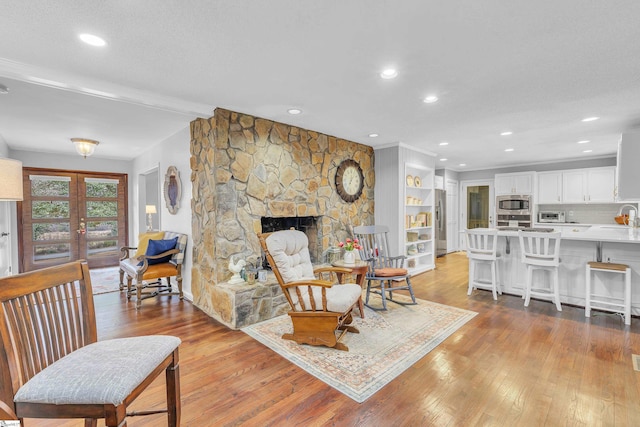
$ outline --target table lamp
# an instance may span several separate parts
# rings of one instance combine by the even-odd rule
[[[153,229],[153,225],[152,214],[156,214],[157,213],[155,205],[146,205],[146,207],[145,211],[148,216],[147,232],[148,231],[152,231]]]

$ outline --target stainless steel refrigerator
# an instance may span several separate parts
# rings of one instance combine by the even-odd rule
[[[446,229],[447,227],[446,210],[446,191],[442,190],[435,190],[435,218],[434,225],[435,233],[434,233],[436,249],[436,256],[439,257],[447,254],[447,233]]]

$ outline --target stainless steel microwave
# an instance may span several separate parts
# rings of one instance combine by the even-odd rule
[[[506,196],[497,196],[496,201],[496,210],[498,214],[515,214],[526,215],[530,214],[531,207],[530,204],[530,195],[508,195]]]

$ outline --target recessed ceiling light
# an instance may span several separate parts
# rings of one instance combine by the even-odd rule
[[[0,94],[8,94],[9,92],[9,88],[6,86],[2,84],[0,84]]]
[[[583,153],[590,153],[594,150],[589,149],[588,150],[584,150]]]
[[[505,131],[500,134],[502,136],[508,136],[513,134],[513,132],[509,131]]]
[[[442,142],[440,142],[439,145],[441,146],[445,146],[449,144],[448,142],[444,141]]]
[[[461,163],[460,162],[459,166],[463,167],[467,165],[465,163]]]
[[[447,158],[443,158],[439,159],[440,161],[444,162],[448,160]]]
[[[398,73],[396,69],[390,68],[382,71],[380,75],[382,79],[392,79],[396,77],[397,77]]]
[[[423,102],[428,103],[434,103],[438,101],[438,97],[434,95],[429,95],[424,98]]]
[[[87,44],[92,45],[90,46],[102,47],[106,45],[106,41],[103,39],[95,35],[84,33],[77,36],[81,39],[80,40]]]
[[[507,152],[513,152],[514,150],[514,148],[508,148],[503,151]]]
[[[295,108],[290,108],[292,109],[288,109],[287,112],[292,115],[297,115],[302,113],[302,110]]]
[[[582,119],[582,122],[587,122],[594,121],[599,119],[599,117],[595,117],[595,116],[593,117],[589,117]]]
[[[583,140],[576,142],[579,144],[583,144],[588,143],[591,141],[589,140]]]
[[[372,133],[368,135],[370,138],[374,138],[380,136],[376,133]]]

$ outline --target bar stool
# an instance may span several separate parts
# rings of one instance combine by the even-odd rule
[[[469,261],[469,280],[468,295],[471,295],[474,288],[482,288],[491,289],[493,293],[493,299],[497,301],[497,293],[502,294],[498,278],[497,260],[500,256],[497,252],[497,229],[478,228],[466,230],[467,254]],[[476,267],[480,265],[489,265],[491,273],[491,280],[481,279],[476,277],[477,272]]]
[[[551,299],[555,304],[558,311],[562,311],[559,292],[559,265],[560,263],[559,252],[561,237],[561,232],[529,232],[519,231],[518,234],[521,252],[521,260],[526,266],[527,270],[524,307],[528,307],[531,296],[541,297],[545,299]],[[533,288],[533,270],[550,271],[550,288]]]
[[[588,262],[586,266],[586,294],[585,317],[589,318],[591,314],[591,309],[595,309],[614,312],[622,310],[626,326],[631,324],[631,270],[629,266],[625,264],[608,263],[600,262]],[[624,298],[618,298],[592,294],[591,277],[592,271],[604,272],[624,275]]]

